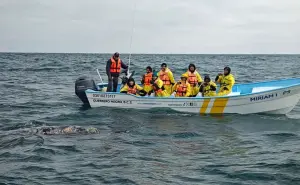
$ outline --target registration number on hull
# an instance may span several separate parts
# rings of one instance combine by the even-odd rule
[[[96,97],[101,98],[115,98],[116,95],[110,94],[93,94],[93,97],[98,98]]]

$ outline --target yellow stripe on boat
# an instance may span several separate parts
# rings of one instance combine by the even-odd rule
[[[221,114],[223,113],[226,106],[229,98],[216,98],[211,109],[210,113],[213,114]]]
[[[204,100],[200,109],[200,113],[203,114],[206,112],[208,106],[211,99],[204,99]]]

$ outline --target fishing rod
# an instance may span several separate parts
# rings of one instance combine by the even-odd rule
[[[131,59],[131,52],[132,44],[133,34],[135,30],[134,25],[135,25],[135,21],[136,7],[136,3],[137,5],[136,0],[134,2],[133,20],[132,21],[132,29],[130,41],[129,60],[128,71],[128,75],[130,75],[129,71],[130,67]]]

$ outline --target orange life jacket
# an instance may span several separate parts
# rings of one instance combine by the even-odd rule
[[[187,91],[187,84],[185,84],[181,83],[181,84],[177,86],[176,93],[177,96],[185,96]]]
[[[113,73],[120,73],[121,67],[121,61],[119,58],[117,62],[115,61],[113,57],[112,56],[111,61],[110,72]]]
[[[157,89],[159,90],[155,90],[155,94],[161,93],[162,91],[162,89]]]
[[[151,71],[150,73],[146,73],[144,76],[144,85],[151,85],[152,75],[153,74]]]
[[[160,76],[159,77],[163,82],[164,85],[170,85],[171,83],[170,79],[168,75],[168,70],[164,71],[166,72],[160,71]]]
[[[193,73],[189,71],[188,72],[188,77],[189,75],[188,79],[188,83],[192,85],[192,86],[198,83],[197,77],[194,73],[196,72]]]
[[[135,84],[133,87],[130,87],[128,86],[127,94],[136,94],[137,93],[137,89]]]

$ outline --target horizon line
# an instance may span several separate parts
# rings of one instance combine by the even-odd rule
[[[129,53],[125,52],[123,53],[119,52],[121,56],[122,55],[144,55],[300,55],[300,53]],[[112,52],[110,53],[106,52],[100,53],[101,52],[95,53],[97,52],[10,52],[0,51],[0,53],[4,53],[21,54],[106,54],[111,55],[116,52]]]

